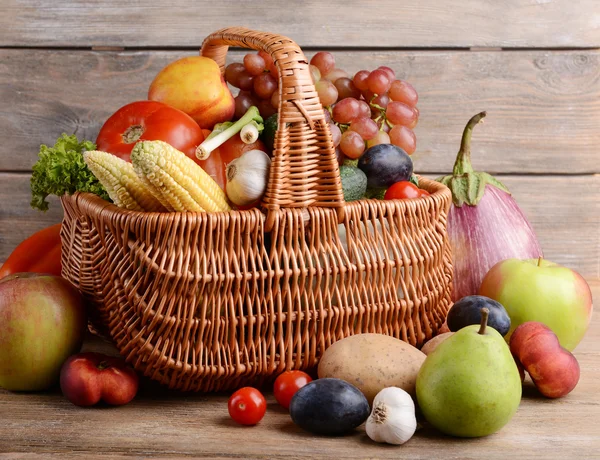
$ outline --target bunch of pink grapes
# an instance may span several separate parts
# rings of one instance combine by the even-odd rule
[[[335,67],[335,58],[330,52],[318,52],[311,58],[309,67],[313,81],[327,117],[340,162],[345,158],[358,159],[368,147],[383,143],[394,144],[412,155],[416,148],[416,137],[413,130],[418,123],[419,113],[417,108],[418,94],[412,85],[406,81],[396,78],[395,71],[384,65],[372,71],[361,70],[352,77],[345,71]],[[225,76],[228,83],[240,90],[235,100],[235,117],[240,118],[251,105],[256,105],[264,118],[276,113],[279,102],[277,69],[269,53],[261,52],[245,54],[243,63],[233,63],[227,66]]]

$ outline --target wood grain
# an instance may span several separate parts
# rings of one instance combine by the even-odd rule
[[[399,75],[413,83],[419,92],[420,122],[416,129],[418,148],[413,158],[419,171],[437,173],[451,170],[464,126],[470,117],[481,110],[488,110],[487,122],[476,129],[473,142],[474,167],[491,172],[512,173],[546,173],[587,174],[600,172],[600,155],[597,148],[600,123],[600,51],[592,51],[436,52],[335,52],[338,66],[352,73],[362,68],[373,68],[385,64],[397,69]],[[41,143],[52,143],[63,131],[94,140],[103,122],[116,110],[127,103],[147,98],[147,89],[155,74],[166,64],[183,56],[197,54],[191,51],[110,52],[36,50],[0,50],[0,132],[4,133],[0,149],[0,170],[31,170]],[[230,53],[230,59],[241,61],[241,53]]]
[[[538,236],[546,258],[577,270],[584,276],[595,277],[600,276],[600,175],[567,177],[553,176],[504,176],[500,178],[511,191],[527,216]],[[62,219],[62,209],[56,200],[51,201],[50,209],[46,214],[33,210],[29,207],[30,196],[28,175],[20,173],[0,173],[0,197],[11,197],[0,201],[0,260],[4,260],[21,240],[35,231]]]
[[[242,2],[226,0],[209,4],[202,2],[194,3],[184,0],[174,0],[166,4],[158,0],[137,1],[125,3],[118,0],[82,0],[57,2],[53,0],[4,0],[0,5],[0,46],[70,46],[189,47],[198,46],[206,35],[220,28],[236,25],[288,35],[302,46],[419,47],[553,47],[600,46],[596,0],[567,0],[545,1],[513,0],[502,2],[491,0],[465,0],[459,3],[452,0],[381,0],[377,2],[339,1],[324,2],[313,0]]]
[[[57,390],[44,393],[30,394],[9,393],[0,389],[0,454],[7,458],[97,458],[116,457],[168,458],[179,457],[269,459],[287,458],[324,459],[392,458],[427,459],[453,458],[503,460],[507,458],[538,459],[542,455],[546,458],[597,458],[600,447],[600,407],[597,396],[600,391],[600,317],[596,315],[586,336],[574,353],[581,366],[581,379],[575,390],[564,398],[552,400],[541,397],[528,378],[524,386],[521,404],[514,418],[496,434],[480,439],[461,439],[444,436],[425,424],[407,444],[396,447],[371,443],[361,426],[351,435],[335,438],[317,437],[302,431],[292,423],[287,413],[277,405],[271,393],[267,392],[268,409],[264,419],[255,427],[242,427],[231,421],[227,413],[227,395],[185,394],[170,392],[144,381],[136,399],[128,405],[117,408],[79,408],[68,402]],[[85,349],[114,353],[114,349],[94,338],[86,342]],[[594,298],[600,298],[600,279],[590,280]]]

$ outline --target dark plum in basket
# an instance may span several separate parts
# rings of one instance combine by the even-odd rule
[[[395,183],[410,180],[413,170],[413,164],[411,158],[403,149],[391,144],[378,144],[366,150],[358,162],[358,166],[367,176],[368,189],[383,189],[388,188]]]
[[[291,418],[294,423],[305,430],[316,434],[327,435],[341,435],[351,431],[366,421],[370,413],[368,401],[358,388],[343,380],[334,378],[323,378],[311,382],[298,390],[291,400],[289,409]]]
[[[465,296],[452,306],[447,315],[447,323],[450,331],[455,332],[467,326],[480,324],[481,320],[481,311],[484,307],[489,309],[488,326],[497,330],[503,337],[509,332],[511,324],[510,317],[502,304],[490,298],[479,295]]]

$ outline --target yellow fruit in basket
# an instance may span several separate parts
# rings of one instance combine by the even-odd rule
[[[234,98],[225,81],[216,62],[209,58],[198,56],[191,56],[174,61],[161,70],[150,85],[148,96],[150,100],[163,102],[188,114],[198,123],[201,128],[210,129],[217,123],[231,120],[234,114],[235,106]]]

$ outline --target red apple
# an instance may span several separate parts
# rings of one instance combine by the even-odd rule
[[[505,337],[508,341],[512,332],[517,326],[528,321],[537,321],[549,326],[558,337],[562,346],[572,351],[582,339],[589,326],[593,308],[590,287],[578,273],[568,268],[543,259],[531,259],[527,260],[507,259],[495,264],[485,276],[478,294],[489,297],[501,303],[505,308],[511,320],[511,329]]]
[[[32,273],[19,273],[3,278],[0,282],[0,387],[14,391],[37,391],[45,389],[58,382],[61,366],[68,357],[80,350],[86,329],[87,323],[85,308],[81,294],[67,280],[56,276]]]
[[[92,406],[101,401],[111,405],[124,405],[131,401],[137,393],[139,380],[137,375],[132,368],[128,366],[124,360],[97,353],[87,352],[71,356],[63,365],[60,375],[60,384],[63,394],[74,404],[80,406]]]
[[[565,348],[561,347],[557,336],[551,329],[539,322],[526,322],[516,328],[510,339],[510,348],[513,355],[522,365],[529,374],[540,393],[549,398],[556,398],[564,396],[573,390],[579,381],[580,373],[580,367],[575,357]]]

